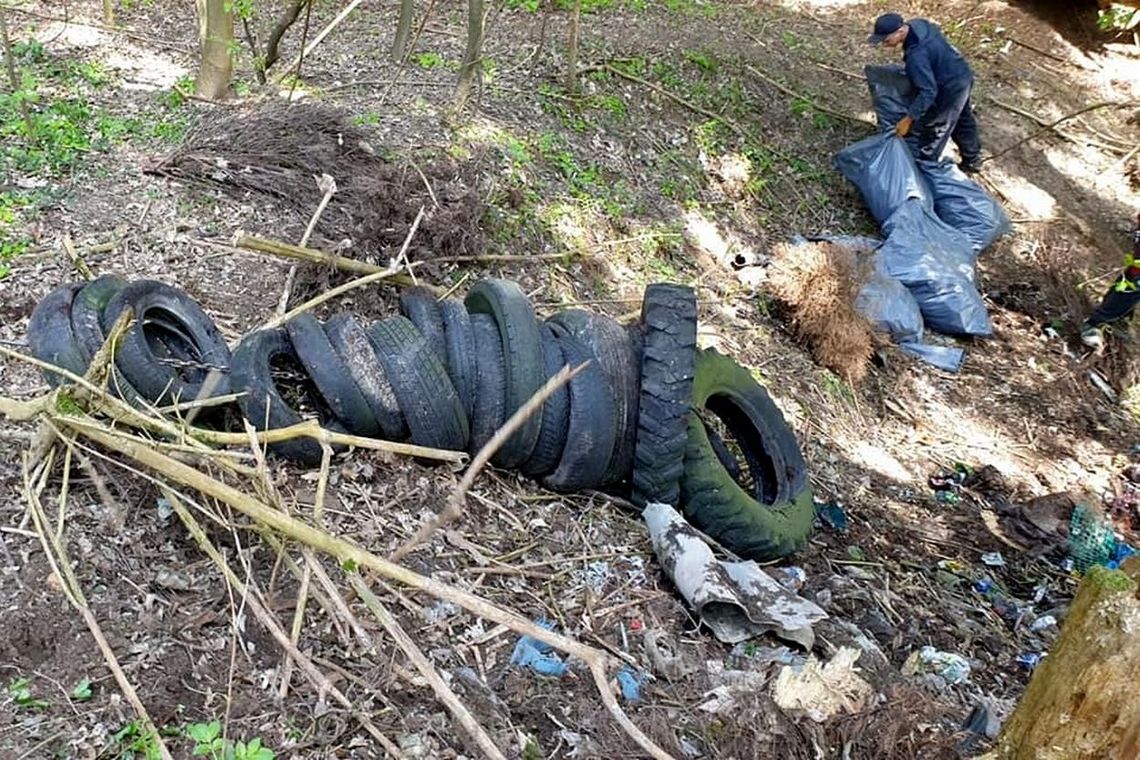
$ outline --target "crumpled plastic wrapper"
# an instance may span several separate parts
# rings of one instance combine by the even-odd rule
[[[828,617],[825,611],[815,604],[789,591],[752,561],[733,562],[717,560],[706,543],[672,506],[657,503],[646,505],[642,515],[648,526],[658,560],[681,595],[720,641],[733,644],[770,632],[780,638],[810,649],[814,642],[813,623]]]

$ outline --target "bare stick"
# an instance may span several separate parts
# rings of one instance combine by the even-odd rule
[[[738,124],[724,116],[697,105],[671,92],[667,89],[647,80],[624,71],[608,64],[597,66],[584,67],[578,70],[580,75],[595,70],[605,70],[615,75],[646,87],[670,99],[676,103],[690,110],[723,124],[741,137],[746,137],[745,131]]]
[[[349,291],[390,277],[396,273],[394,268],[365,276],[339,286],[317,296],[302,304],[283,315],[269,321],[258,329],[264,330],[278,327],[296,316]],[[424,209],[421,207],[410,228],[396,259],[397,262],[406,256],[407,250],[424,216]]]
[[[1111,101],[1097,103],[1087,106],[1065,115],[1051,122],[1047,122],[1039,116],[1001,101],[991,96],[989,100],[996,105],[1012,112],[1030,119],[1039,124],[1041,128],[1006,148],[991,156],[987,157],[984,161],[994,160],[1047,132],[1052,132],[1072,142],[1080,142],[1079,138],[1074,137],[1057,129],[1059,125],[1080,115],[1093,111],[1106,108],[1120,109],[1140,107],[1140,102],[1136,101],[1125,102]],[[1099,143],[1099,146],[1116,151],[1120,149]],[[1094,144],[1096,141],[1087,141]]]
[[[375,727],[370,718],[340,691],[313,663],[308,657],[293,645],[288,636],[274,617],[263,605],[256,594],[251,593],[210,540],[197,521],[182,502],[180,497],[167,489],[164,493],[185,526],[200,547],[222,572],[231,586],[245,597],[250,609],[262,624],[278,643],[296,662],[298,666],[320,693],[328,693],[339,703],[351,712],[364,729],[393,757],[402,758],[402,754],[396,745]]]
[[[360,576],[355,573],[346,573],[349,581],[361,599],[431,687],[437,697],[484,753],[493,760],[507,760],[502,753],[450,687],[446,684],[421,650],[378,598],[374,595]]]
[[[479,616],[546,643],[588,664],[603,704],[626,733],[649,755],[660,760],[671,760],[671,756],[658,746],[631,721],[618,704],[609,684],[606,669],[612,660],[608,654],[564,635],[545,629],[515,612],[503,608],[464,590],[422,575],[373,554],[346,539],[331,535],[281,512],[231,486],[142,444],[92,430],[81,430],[84,436],[174,481],[191,487],[226,504],[271,529],[334,556],[342,563],[350,561],[409,587],[453,603]],[[70,417],[59,415],[56,419],[59,425],[70,426]]]
[[[331,266],[339,270],[361,274],[369,274],[392,271],[389,268],[351,258],[325,253],[317,249],[307,248],[256,236],[238,235],[233,242],[233,247],[292,259]],[[411,285],[411,281],[405,275],[393,275],[393,281],[397,284]],[[216,248],[229,248],[215,242],[204,239],[197,241]]]
[[[300,54],[293,59],[284,69],[283,73],[276,78],[275,82],[279,84],[286,76],[296,68],[302,58],[307,58],[329,33],[335,29],[363,0],[352,0],[341,12],[304,47]]]
[[[71,239],[70,235],[65,234],[62,240],[62,246],[72,263],[74,268],[78,271],[83,278],[87,280],[93,280],[94,276],[90,269],[76,249]]]
[[[480,449],[464,476],[453,491],[443,509],[436,517],[421,527],[413,537],[397,549],[390,557],[396,563],[425,541],[438,529],[461,515],[466,495],[478,474],[490,459],[527,419],[540,410],[546,399],[588,365],[588,361],[571,370],[569,364],[553,376],[522,405],[513,414]]]
[[[307,246],[310,237],[320,219],[332,196],[337,190],[335,179],[330,175],[322,173],[317,180],[318,189],[322,190],[323,196],[308,224],[299,243],[301,247]],[[290,267],[277,309],[278,317],[286,312],[291,289],[295,278],[297,268],[295,264]]]

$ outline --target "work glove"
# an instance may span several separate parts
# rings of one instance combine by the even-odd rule
[[[906,115],[895,125],[895,135],[901,138],[906,137],[909,133],[914,120],[908,115]]]

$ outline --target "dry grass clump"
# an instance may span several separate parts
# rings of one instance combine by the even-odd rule
[[[796,244],[782,243],[773,248],[768,281],[773,295],[788,308],[797,336],[809,346],[815,360],[852,384],[860,382],[866,376],[874,349],[872,325],[868,319],[855,309],[855,299],[866,278],[854,251],[826,242]]]

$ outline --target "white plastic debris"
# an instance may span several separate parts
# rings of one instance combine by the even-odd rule
[[[821,723],[842,712],[853,713],[860,711],[873,692],[872,687],[856,671],[855,664],[860,655],[860,650],[841,646],[832,659],[824,665],[812,655],[803,667],[786,666],[781,669],[773,688],[773,697],[776,704],[785,709],[801,711],[814,721]]]
[[[971,669],[967,660],[961,656],[953,653],[937,650],[931,646],[925,646],[920,650],[910,655],[904,664],[902,670],[905,675],[915,675],[921,673],[936,673],[948,684],[952,685],[964,682],[968,679]]]
[[[814,642],[813,623],[828,617],[825,611],[813,603],[787,590],[752,561],[730,562],[717,560],[703,540],[675,509],[665,504],[647,504],[642,514],[648,526],[656,554],[664,570],[681,594],[720,642],[734,644],[767,632],[810,649]]]

